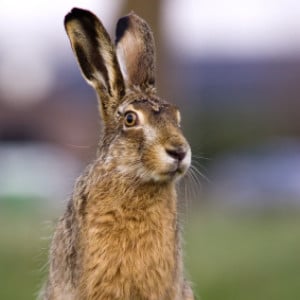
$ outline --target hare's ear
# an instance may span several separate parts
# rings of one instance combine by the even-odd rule
[[[152,32],[149,26],[145,21],[135,14],[133,13],[120,19],[117,24],[116,33],[116,48],[117,54],[123,75],[126,82],[129,86],[134,85],[143,87],[151,85],[154,86],[155,82],[155,67],[156,63],[155,58],[155,45]]]
[[[79,63],[82,72],[87,82],[93,86],[99,94],[101,102],[101,108],[102,116],[104,120],[111,114],[119,103],[120,100],[124,94],[125,90],[123,78],[120,69],[115,52],[114,46],[111,42],[109,35],[100,21],[95,15],[88,11],[76,8],[73,8],[71,12],[66,15],[64,24],[71,43],[72,48]]]

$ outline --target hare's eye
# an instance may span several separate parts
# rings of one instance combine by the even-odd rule
[[[125,115],[124,119],[124,123],[126,127],[132,127],[136,125],[137,125],[138,121],[138,118],[136,113],[132,112],[127,112]]]

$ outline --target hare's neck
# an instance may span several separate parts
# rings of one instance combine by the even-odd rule
[[[90,187],[87,206],[92,209],[97,207],[99,211],[103,211],[115,209],[120,210],[143,210],[145,211],[156,206],[168,208],[174,212],[176,209],[176,191],[174,183],[161,183],[159,184],[151,182],[147,183],[138,183],[133,179],[132,181],[127,178],[111,178],[109,175],[91,185]]]

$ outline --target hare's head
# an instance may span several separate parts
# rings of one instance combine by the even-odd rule
[[[156,93],[155,84],[155,47],[152,33],[147,23],[135,14],[131,14],[118,21],[116,33],[116,46],[113,45],[107,32],[97,17],[88,11],[75,8],[65,17],[65,27],[85,79],[93,86],[99,97],[100,109],[104,127],[104,135],[100,145],[99,154],[103,164],[114,168],[116,172],[139,179],[145,182],[150,181],[164,182],[174,180],[184,174],[190,165],[191,157],[190,147],[183,135],[180,128],[180,112],[175,106],[159,98]]]

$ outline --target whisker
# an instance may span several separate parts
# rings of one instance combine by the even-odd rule
[[[77,145],[68,143],[64,144],[68,147],[70,147],[80,149],[90,149],[96,146],[97,145]]]
[[[212,160],[210,158],[206,157],[200,155],[192,154],[192,158],[198,159],[201,160]]]
[[[193,162],[183,179],[182,179],[180,187],[180,192],[182,200],[180,203],[181,205],[181,211],[183,215],[182,218],[183,220],[187,221],[188,212],[190,211],[190,204],[194,201],[198,201],[199,197],[201,193],[201,187],[203,186],[202,179],[205,179],[206,182],[210,182],[208,178],[199,170]]]
[[[211,183],[210,179],[199,170],[196,166],[192,165],[191,165],[190,169],[199,176],[206,180],[207,183]]]
[[[190,195],[192,199],[198,198],[198,193],[200,188],[202,184],[200,180],[200,178],[194,170],[194,168],[191,168],[189,174],[192,185],[191,183],[190,188]]]

